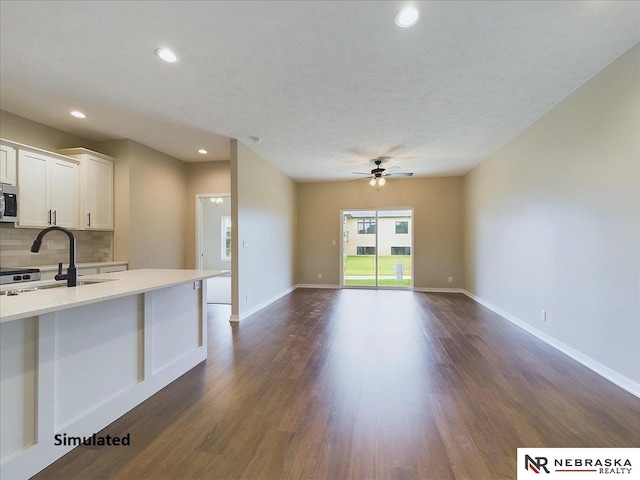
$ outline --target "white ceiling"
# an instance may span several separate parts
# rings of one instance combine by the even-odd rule
[[[387,153],[395,157],[392,163],[421,176],[462,174],[487,157],[640,40],[640,2],[602,1],[417,2],[422,16],[415,28],[401,29],[394,24],[394,15],[407,2],[385,1],[97,1],[0,1],[0,105],[2,109],[92,140],[130,138],[185,161],[203,161],[198,148],[209,150],[208,160],[229,159],[229,138],[238,138],[296,181],[315,181],[354,178],[349,172],[366,169],[366,160]],[[173,47],[181,62],[170,66],[153,55],[160,46]],[[88,118],[78,121],[67,113],[74,108],[84,111]],[[260,144],[251,142],[251,135],[264,138]]]

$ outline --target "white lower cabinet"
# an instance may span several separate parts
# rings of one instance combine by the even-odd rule
[[[18,157],[18,183],[20,190],[19,220],[16,226],[23,227],[45,227],[55,225],[72,229],[78,227],[79,169],[78,163],[74,161],[25,150],[19,150]]]

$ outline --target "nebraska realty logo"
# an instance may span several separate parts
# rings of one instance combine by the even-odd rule
[[[582,480],[596,478],[600,479],[613,477],[640,478],[640,448],[517,448],[517,466],[518,480],[533,478],[543,479],[566,478],[576,478]]]

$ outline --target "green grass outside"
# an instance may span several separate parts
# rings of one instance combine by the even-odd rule
[[[411,279],[405,279],[398,281],[394,279],[381,279],[378,283],[379,286],[411,286]],[[345,280],[344,285],[364,286],[375,286],[375,282],[374,279],[356,279],[352,280]]]
[[[366,276],[371,278],[349,279],[345,279],[344,284],[358,286],[375,286],[375,256],[369,255],[362,255],[360,256],[347,256],[345,260],[344,273],[345,277],[354,276]],[[378,259],[379,265],[379,275],[395,276],[394,264],[401,263],[405,264],[404,280],[388,279],[381,279],[377,282],[379,286],[411,286],[411,279],[406,277],[411,275],[411,256],[383,256]]]
[[[344,271],[344,276],[350,276],[375,275],[375,256],[371,255],[359,255],[357,256],[347,256],[345,260]],[[405,269],[404,274],[411,277],[411,256],[392,255],[394,256],[383,256],[379,257],[379,275],[395,275],[394,263],[405,263]]]

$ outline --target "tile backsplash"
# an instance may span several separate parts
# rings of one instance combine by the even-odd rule
[[[32,229],[16,228],[11,224],[0,224],[0,266],[4,268],[15,267],[25,267],[43,265],[52,265],[61,262],[66,265],[69,260],[69,239],[63,232],[55,231],[49,232],[44,238],[40,252],[36,254],[29,250],[40,229]],[[78,263],[107,262],[113,260],[113,232],[101,231],[73,231],[76,241],[76,255]]]

